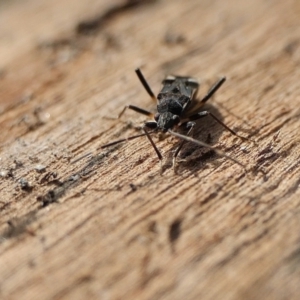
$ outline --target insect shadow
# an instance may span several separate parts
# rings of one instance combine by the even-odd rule
[[[162,168],[162,172],[169,168],[173,166],[175,172],[178,173],[181,168],[193,169],[197,168],[201,165],[206,161],[216,156],[215,150],[207,147],[198,145],[192,142],[187,142],[184,144],[177,157],[175,166],[173,163],[173,156],[175,152],[178,147],[178,141],[173,141],[171,146],[168,152],[165,156],[165,162]],[[192,138],[201,141],[208,144],[213,147],[217,145],[219,140],[222,135],[226,130],[212,118],[208,118],[204,119],[200,119],[196,121],[195,129],[193,133]],[[211,104],[207,103],[203,106],[203,109],[212,113],[220,120],[223,121],[223,117],[218,108]],[[185,127],[180,128],[179,126],[178,131],[179,133],[185,135],[188,131]]]
[[[134,105],[127,105],[119,114],[117,119],[121,118],[126,110],[130,109],[136,112],[153,118],[153,121],[146,121],[142,128],[144,133],[115,141],[102,146],[99,148],[105,148],[116,144],[134,139],[142,136],[146,136],[154,149],[161,163],[161,173],[163,170],[163,157],[151,135],[160,131],[163,135],[168,134],[182,141],[173,152],[173,161],[172,163],[174,171],[176,171],[176,160],[186,142],[191,142],[196,145],[212,150],[219,155],[227,158],[244,167],[240,162],[231,156],[201,140],[196,139],[191,137],[195,130],[196,121],[210,115],[210,119],[222,126],[225,129],[242,140],[248,139],[239,135],[225,124],[223,122],[217,110],[210,105],[208,110],[203,109],[206,103],[224,83],[227,78],[223,77],[212,86],[204,97],[198,100],[197,93],[200,86],[196,79],[191,77],[175,76],[169,76],[161,82],[163,86],[156,98],[139,68],[135,70],[140,81],[151,98],[157,105],[157,113],[153,113],[149,111]],[[206,125],[202,128],[213,127],[212,122],[210,125],[207,117],[206,119]],[[184,135],[181,129],[186,130]]]

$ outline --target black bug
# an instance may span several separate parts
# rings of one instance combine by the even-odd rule
[[[193,77],[169,76],[162,82],[163,87],[156,98],[140,69],[136,69],[136,74],[153,101],[157,104],[157,113],[155,114],[133,105],[126,105],[118,116],[119,119],[124,113],[127,108],[155,119],[152,121],[146,121],[142,128],[144,133],[103,145],[101,148],[105,148],[116,144],[122,142],[134,139],[146,135],[154,149],[161,163],[163,158],[150,134],[159,131],[170,134],[182,140],[181,144],[177,148],[174,153],[173,160],[173,167],[175,167],[176,156],[177,157],[185,142],[188,141],[213,150],[218,154],[227,158],[244,167],[240,162],[221,151],[201,141],[191,138],[190,136],[195,126],[195,120],[208,116],[210,116],[232,134],[244,140],[247,138],[240,136],[226,125],[213,114],[208,111],[199,111],[202,107],[222,85],[227,78],[223,77],[214,84],[203,98],[199,101],[196,100],[197,93],[199,88],[199,83]],[[180,126],[186,126],[188,130],[187,135],[183,135],[173,130]]]

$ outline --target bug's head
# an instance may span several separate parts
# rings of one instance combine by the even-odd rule
[[[170,112],[165,112],[159,114],[159,113],[155,115],[155,119],[157,123],[157,128],[163,131],[163,132],[167,132],[169,128],[170,129],[171,129],[180,122],[180,119],[178,115],[175,115]]]

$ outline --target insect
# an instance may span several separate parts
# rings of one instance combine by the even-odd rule
[[[164,158],[151,137],[152,133],[160,131],[164,133],[168,133],[182,140],[178,147],[175,151],[173,157],[173,169],[176,164],[176,159],[185,142],[188,141],[210,149],[219,155],[227,158],[244,167],[239,161],[219,150],[201,141],[192,138],[191,135],[196,125],[194,121],[203,117],[210,116],[232,134],[244,140],[247,140],[235,132],[226,125],[212,113],[205,110],[201,112],[201,107],[208,101],[223,84],[227,78],[223,77],[217,81],[200,101],[196,100],[199,84],[196,79],[191,77],[173,76],[167,76],[162,82],[163,87],[156,98],[140,69],[136,69],[135,71],[140,81],[151,98],[157,105],[157,113],[155,114],[134,105],[126,105],[118,116],[119,119],[128,108],[138,113],[154,118],[154,121],[146,121],[142,128],[144,133],[115,141],[102,146],[99,148],[105,148],[116,144],[143,136],[147,137],[155,151],[161,163]],[[186,126],[188,130],[186,135],[181,134],[173,130],[181,126]]]

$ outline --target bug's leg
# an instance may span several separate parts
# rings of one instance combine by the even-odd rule
[[[248,140],[248,139],[239,135],[225,124],[213,114],[211,112],[207,111],[203,111],[189,117],[189,120],[195,120],[199,119],[203,117],[210,116],[227,130],[232,134],[238,137],[244,141]]]
[[[167,131],[172,135],[179,138],[179,139],[191,142],[199,145],[200,146],[205,147],[212,150],[217,154],[220,156],[226,157],[228,159],[236,163],[245,169],[245,166],[240,162],[236,159],[228,155],[224,152],[203,142],[192,138],[188,136],[180,134],[177,132],[175,132],[170,129]]]
[[[98,150],[109,147],[113,145],[119,144],[120,143],[129,141],[140,137],[145,136],[145,133],[142,134],[131,136],[127,138],[120,139],[107,144],[103,145],[96,149],[97,150]],[[150,132],[147,134],[153,133],[153,132],[154,131]]]
[[[187,141],[183,140],[182,140],[180,144],[176,150],[173,156],[173,159],[172,163],[174,172],[176,173],[176,159],[185,142]],[[188,132],[187,132],[186,136],[190,136],[192,133],[194,129],[196,123],[194,122],[188,122],[187,124],[187,128],[189,128]]]
[[[126,105],[123,110],[119,113],[118,117],[117,117],[118,119],[121,118],[121,117],[127,109],[130,109],[141,114],[151,117],[153,117],[153,114],[152,113],[148,111],[133,105]]]
[[[154,116],[153,113],[152,113],[148,111],[133,105],[126,105],[123,109],[118,115],[119,116],[114,117],[108,116],[104,116],[105,119],[109,119],[114,120],[120,119],[127,109],[130,109],[134,111],[147,116],[152,117]]]
[[[139,68],[135,70],[136,73],[140,81],[151,98],[156,104],[157,100],[153,92],[147,82],[140,69]]]
[[[146,122],[144,126],[142,128],[151,144],[155,151],[160,161],[160,171],[162,174],[162,159],[163,159],[162,155],[158,149],[156,145],[150,135],[147,129],[148,128],[153,128],[151,129],[157,128],[157,123],[153,121],[148,121],[150,122]]]
[[[200,102],[203,103],[207,102],[213,95],[222,85],[226,80],[226,77],[223,77],[217,81],[210,89],[206,95],[207,96],[204,96]]]

